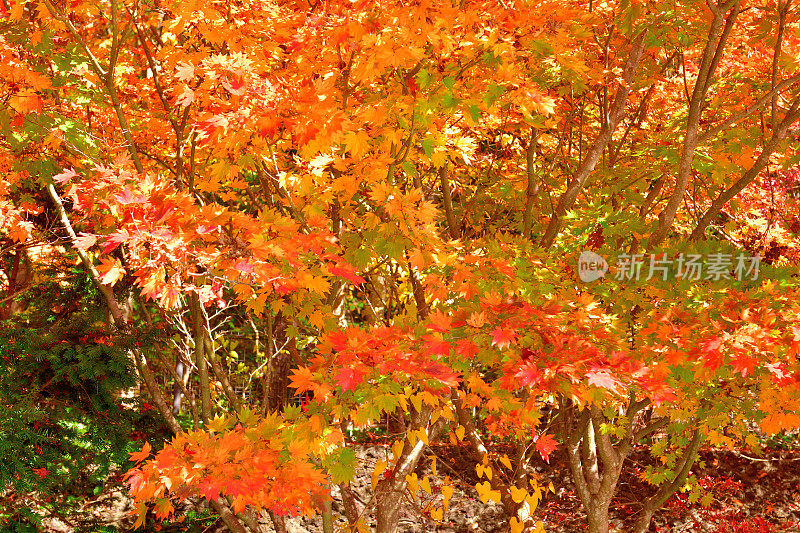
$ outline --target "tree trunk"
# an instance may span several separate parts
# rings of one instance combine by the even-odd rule
[[[422,456],[426,446],[420,438],[413,444],[406,436],[403,449],[390,477],[380,480],[375,488],[376,511],[376,533],[395,533],[397,529],[403,497],[406,489],[406,477],[413,472]],[[427,428],[429,442],[433,441],[445,426],[446,420],[440,417],[434,424],[429,424],[433,408],[425,404],[415,418],[413,429]]]
[[[279,312],[275,318],[274,336],[275,340],[275,350],[273,354],[269,368],[267,403],[267,409],[272,412],[282,412],[287,400],[288,382],[288,378],[291,357],[287,348],[289,343],[293,342],[293,339],[289,339],[287,335],[288,323],[284,316]]]
[[[10,270],[6,270],[6,277],[8,281],[8,288],[5,294],[0,296],[0,320],[11,318],[12,315],[24,310],[27,306],[27,302],[16,299],[16,295],[27,289],[33,277],[33,271],[31,262],[24,247],[17,245],[16,250],[11,261],[11,266]]]
[[[272,521],[275,533],[287,533],[287,529],[285,519],[283,516],[277,515],[270,510],[269,515]]]
[[[597,505],[592,509],[588,511],[588,529],[589,533],[608,533],[609,529],[609,505]]]
[[[348,521],[349,524],[355,524],[358,520],[360,515],[360,511],[356,502],[355,495],[349,482],[339,484],[344,510],[344,515]]]
[[[182,362],[178,361],[175,368],[176,380],[173,386],[173,395],[172,410],[174,415],[179,415],[182,407],[182,398],[183,392],[178,380],[182,380],[184,375],[184,366]]]
[[[202,310],[202,305],[197,294],[193,293],[189,296],[190,302],[190,309],[192,324],[192,330],[194,346],[195,364],[198,370],[198,375],[201,403],[201,418],[205,423],[213,417],[213,409],[211,401],[209,376],[205,350],[205,346],[206,326]]]

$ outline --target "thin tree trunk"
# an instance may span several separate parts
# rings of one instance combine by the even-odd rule
[[[350,525],[355,524],[358,520],[361,512],[356,501],[355,495],[349,482],[339,484],[340,491],[342,498],[344,510],[344,515]]]
[[[334,528],[332,508],[330,501],[327,501],[324,503],[325,507],[321,514],[322,516],[322,529],[323,533],[334,533]]]
[[[172,406],[173,414],[177,416],[181,411],[183,390],[181,386],[183,384],[184,366],[182,362],[178,361],[175,367],[175,382],[173,386],[173,399]]]
[[[440,184],[445,212],[447,227],[449,236],[454,240],[459,238],[459,232],[456,225],[453,207],[451,189],[448,177],[446,164],[443,164],[439,170]]]
[[[406,477],[412,473],[421,458],[426,447],[425,443],[419,438],[413,444],[406,436],[403,449],[392,473],[391,477],[379,480],[375,490],[376,508],[376,533],[395,533],[397,529],[403,496],[407,486]],[[417,429],[426,428],[429,442],[436,438],[446,424],[445,419],[440,417],[433,425],[429,423],[433,410],[431,406],[423,405],[422,412],[418,413],[413,427]]]
[[[677,471],[673,479],[661,485],[658,491],[652,496],[646,499],[642,505],[642,509],[632,530],[632,533],[646,533],[649,529],[650,522],[655,512],[665,503],[667,499],[683,486],[696,459],[698,450],[703,439],[702,435],[699,430],[695,430],[689,445],[685,449],[677,467]]]
[[[273,333],[275,340],[275,352],[272,357],[268,385],[268,410],[274,412],[281,412],[285,406],[287,398],[288,384],[288,377],[291,357],[287,346],[294,340],[287,338],[288,332],[288,324],[286,318],[279,312],[275,318]]]
[[[202,304],[196,292],[189,295],[193,338],[194,346],[195,364],[198,370],[198,376],[201,404],[201,418],[205,424],[213,417],[213,410],[210,393],[210,386],[205,348],[206,327],[203,318]]]
[[[287,533],[287,529],[285,520],[283,516],[277,515],[273,512],[269,510],[269,515],[272,521],[275,533]]]
[[[659,216],[657,226],[648,241],[648,249],[652,249],[665,239],[683,199],[689,183],[694,155],[699,142],[698,130],[702,113],[702,106],[715,71],[718,65],[734,23],[739,13],[740,0],[731,0],[723,5],[712,8],[714,16],[698,70],[698,74],[690,100],[685,133],[675,186],[666,206]],[[727,10],[732,10],[726,17]]]
[[[175,418],[160,388],[141,351],[133,349],[132,354],[133,360],[158,411],[164,419],[170,430],[176,435],[180,434],[184,431]],[[80,258],[90,277],[102,296],[117,329],[124,331],[127,326],[125,319],[111,287],[102,283],[99,273],[86,253],[79,247],[73,246]],[[248,533],[241,522],[224,504],[211,500],[211,506],[233,533]],[[72,243],[76,243],[77,237],[67,215],[60,198],[52,184],[47,186],[48,193],[55,204],[60,219]]]
[[[241,403],[228,379],[228,374],[221,365],[216,356],[215,350],[207,331],[206,330],[205,341],[205,351],[206,357],[211,366],[213,372],[217,380],[219,381],[231,407],[235,411],[239,411],[241,407]]]
[[[623,80],[615,96],[605,122],[603,123],[595,141],[588,149],[585,157],[576,170],[572,180],[566,190],[561,196],[540,243],[543,248],[549,248],[554,242],[561,229],[563,216],[571,209],[589,177],[594,170],[620,121],[624,116],[629,94],[645,45],[646,29],[634,39],[629,57],[623,69]]]
[[[527,176],[526,199],[525,209],[523,215],[523,237],[527,239],[531,234],[534,206],[539,190],[539,185],[535,174],[534,163],[538,140],[538,130],[531,126],[531,137],[526,152],[526,172]]]

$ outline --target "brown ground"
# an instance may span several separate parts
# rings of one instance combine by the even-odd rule
[[[651,531],[682,533],[689,532],[722,533],[759,533],[800,532],[800,451],[771,451],[760,457],[724,450],[702,450],[700,460],[705,463],[702,468],[698,465],[693,471],[702,485],[714,497],[711,506],[705,509],[698,504],[688,504],[686,494],[674,495],[654,520]],[[430,457],[437,456],[438,473],[430,478],[433,486],[449,475],[455,489],[448,513],[442,523],[437,524],[419,511],[431,500],[441,500],[441,495],[434,486],[432,496],[427,496],[415,506],[408,502],[400,524],[402,533],[438,532],[443,533],[497,533],[508,530],[498,504],[480,502],[474,486],[478,481],[474,460],[464,446],[433,446],[417,471],[419,476],[429,475]],[[546,532],[569,533],[585,531],[584,514],[570,484],[567,471],[562,467],[564,458],[555,452],[549,465],[538,459],[530,467],[540,478],[543,485],[552,482],[556,492],[545,495],[536,512],[536,518],[544,522]],[[118,488],[84,502],[82,515],[64,519],[53,518],[45,522],[46,532],[99,531],[101,524],[118,526],[124,532],[131,522],[125,514],[130,504]],[[637,509],[636,503],[648,495],[652,488],[634,476],[635,464],[646,464],[649,459],[645,452],[633,455],[628,474],[623,477],[613,509],[613,525],[621,532]],[[360,466],[353,484],[358,499],[369,502],[371,472],[375,463],[389,453],[386,446],[377,444],[359,447]],[[297,518],[287,521],[290,533],[321,533],[318,520]],[[18,496],[14,504],[36,506],[34,501]],[[334,510],[341,510],[339,495],[335,493]],[[266,531],[273,531],[265,515],[263,522]],[[212,525],[207,531],[220,530]],[[365,513],[369,525],[372,517]],[[177,529],[165,526],[164,531]],[[0,524],[0,532],[7,531]]]

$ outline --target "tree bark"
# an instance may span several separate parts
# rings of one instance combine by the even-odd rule
[[[181,411],[183,390],[181,386],[184,374],[184,366],[182,362],[178,361],[175,367],[175,382],[173,386],[173,395],[172,410],[174,415],[179,415]]]
[[[649,402],[645,400],[637,401],[632,397],[626,409],[625,417],[628,421],[624,437],[615,444],[600,429],[605,419],[601,410],[595,406],[586,407],[579,412],[575,407],[562,399],[559,407],[561,414],[561,431],[568,457],[568,465],[576,492],[587,514],[588,529],[589,533],[608,533],[610,524],[609,509],[616,491],[624,462],[633,449],[635,443],[646,436],[666,426],[666,419],[660,419],[652,423],[647,423],[637,431],[634,425],[636,416]]]
[[[190,311],[192,322],[192,329],[194,346],[195,364],[198,370],[198,376],[201,404],[201,418],[205,424],[213,417],[213,410],[210,393],[210,386],[205,347],[206,326],[203,317],[202,303],[196,293],[191,293],[189,297],[190,305]]]
[[[282,313],[278,313],[274,321],[273,334],[275,345],[269,368],[267,405],[267,409],[272,412],[282,412],[287,400],[288,382],[288,376],[291,356],[289,352],[289,345],[295,341],[288,337],[288,323]]]
[[[535,175],[534,163],[538,140],[538,130],[531,126],[531,136],[526,151],[526,170],[527,180],[525,209],[523,215],[523,238],[530,238],[532,226],[535,201],[539,192],[539,185]]]

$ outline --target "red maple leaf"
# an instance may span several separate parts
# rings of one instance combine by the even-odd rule
[[[502,349],[511,345],[511,344],[516,338],[516,330],[509,328],[496,328],[492,333],[493,344],[499,348]]]
[[[558,446],[558,444],[553,438],[550,434],[541,434],[535,441],[537,450],[540,454],[543,460],[549,464],[549,456]]]
[[[202,496],[209,501],[217,501],[220,495],[220,491],[223,487],[222,481],[217,479],[217,480],[210,478],[205,478],[199,484],[199,489]]]
[[[355,390],[356,386],[362,382],[364,374],[352,368],[343,368],[337,375],[335,378],[335,383],[341,386],[343,391],[350,390]]]
[[[430,376],[447,386],[456,386],[460,380],[460,378],[458,374],[450,370],[447,366],[434,363],[429,365],[423,366],[421,370]]]
[[[539,351],[537,350],[532,350],[529,348],[525,347],[521,349],[520,354],[522,360],[525,361],[531,360],[534,357],[539,355]]]
[[[472,340],[468,339],[459,339],[456,344],[456,349],[459,354],[468,359],[473,358],[478,352],[478,347]]]
[[[606,371],[604,370],[591,370],[587,374],[589,384],[602,388],[613,391],[616,389],[617,384],[617,380]]]
[[[328,268],[332,275],[344,278],[356,285],[360,285],[365,283],[366,281],[363,277],[359,276],[355,273],[354,269],[345,267],[337,266],[332,266]]]
[[[518,378],[521,384],[525,386],[535,385],[541,381],[542,375],[535,363],[528,360],[514,375],[514,377]]]
[[[716,337],[703,343],[702,344],[702,351],[711,354],[715,354],[719,352],[723,341],[720,337]]]
[[[432,314],[428,317],[430,321],[428,325],[433,331],[440,332],[446,332],[451,329],[452,321],[452,317],[444,313],[440,312],[437,312]]]
[[[733,368],[736,373],[741,373],[742,377],[746,377],[748,374],[752,375],[756,366],[759,361],[758,359],[747,355],[739,355],[731,360]]]
[[[103,249],[103,253],[108,253],[112,251],[116,248],[122,243],[131,238],[131,236],[127,230],[123,228],[114,233],[105,236],[105,243]]]
[[[425,342],[426,348],[429,355],[438,355],[445,356],[449,355],[451,347],[450,343],[444,340],[431,335],[431,336],[422,337]]]

